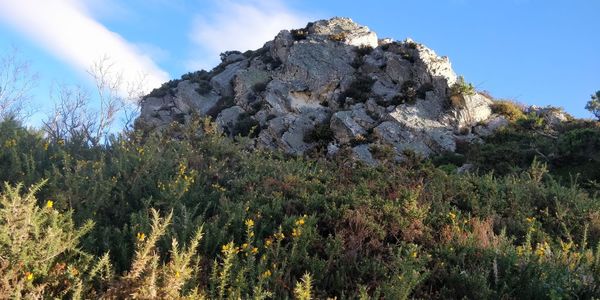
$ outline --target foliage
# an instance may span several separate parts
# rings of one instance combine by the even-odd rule
[[[496,114],[499,114],[505,117],[509,120],[514,122],[525,117],[523,110],[519,105],[513,102],[505,100],[499,100],[494,102],[491,106],[492,112]]]
[[[600,130],[591,123],[573,123],[557,132],[540,134],[514,124],[461,156],[448,156],[433,163],[417,160],[402,164],[387,163],[374,167],[351,163],[346,159],[314,160],[258,150],[248,151],[244,143],[223,137],[209,120],[192,119],[189,125],[174,124],[160,133],[129,132],[114,137],[103,147],[48,140],[38,131],[24,128],[14,121],[0,122],[0,180],[10,183],[2,187],[0,230],[0,282],[9,299],[18,290],[22,297],[42,295],[48,298],[126,298],[135,295],[142,298],[277,299],[305,295],[313,298],[436,299],[473,298],[596,298],[600,296],[600,199],[573,180],[565,181],[570,159],[575,167],[596,162]],[[436,165],[460,164],[464,161],[476,162],[479,172],[456,174]],[[44,186],[34,185],[35,196],[21,193],[18,184],[33,185],[46,179]],[[11,226],[36,219],[40,226]],[[496,162],[507,161],[505,173],[498,172]],[[44,259],[53,248],[60,254]],[[385,158],[389,149],[376,150]],[[161,218],[156,211],[169,212]],[[189,242],[180,245],[172,240]]]
[[[471,83],[467,83],[464,78],[463,76],[459,76],[456,82],[451,86],[450,91],[450,95],[452,96],[465,95],[474,95],[475,91],[474,87]]]
[[[591,96],[591,100],[587,102],[585,108],[589,111],[594,114],[594,116],[600,120],[600,91],[598,91],[593,95]]]
[[[349,97],[353,99],[358,102],[363,102],[367,101],[369,96],[370,96],[372,87],[375,82],[375,80],[367,75],[359,74],[351,83],[349,87],[340,95],[340,99],[342,103],[345,103],[345,99]]]
[[[304,140],[305,142],[310,143],[316,142],[319,143],[327,144],[334,139],[334,134],[328,122],[324,124],[317,124],[309,133],[305,135]]]
[[[308,30],[305,28],[301,28],[303,29],[294,29],[290,31],[291,34],[294,40],[298,41],[306,39],[308,35]]]
[[[340,33],[331,34],[328,36],[329,40],[337,42],[343,42],[345,41],[347,37],[345,33],[343,32],[338,32]]]

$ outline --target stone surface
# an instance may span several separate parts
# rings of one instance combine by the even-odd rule
[[[390,147],[400,160],[407,150],[426,156],[455,150],[457,140],[480,141],[480,137],[488,135],[508,124],[507,119],[491,114],[491,100],[480,94],[464,95],[451,101],[449,91],[457,79],[448,57],[440,57],[432,50],[412,40],[396,41],[389,39],[378,39],[375,33],[347,18],[334,18],[310,23],[299,31],[283,30],[271,41],[266,42],[262,48],[244,53],[229,51],[220,56],[223,63],[199,79],[180,80],[174,88],[170,85],[162,91],[144,99],[141,106],[141,115],[137,122],[148,128],[162,128],[174,121],[185,123],[193,112],[201,115],[212,116],[225,132],[231,132],[241,115],[260,124],[261,131],[254,139],[256,147],[281,150],[287,153],[301,155],[316,147],[326,146],[328,155],[339,153],[351,153],[357,159],[370,164],[376,164],[369,145],[376,144]],[[536,108],[535,112],[549,124],[558,124],[569,117],[555,110]],[[316,136],[320,141],[312,140]]]

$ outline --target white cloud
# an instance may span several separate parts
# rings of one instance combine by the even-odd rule
[[[244,0],[240,1],[226,0],[221,0],[215,3],[217,9],[209,14],[201,14],[195,18],[190,37],[194,44],[203,49],[206,54],[203,59],[193,58],[188,62],[188,68],[213,67],[218,60],[218,54],[230,50],[246,51],[259,48],[266,42],[273,39],[280,30],[304,27],[312,18],[290,10],[285,6],[281,0]]]
[[[111,31],[90,16],[90,0],[56,0],[52,1],[42,0],[0,0],[0,20],[12,26],[61,59],[67,62],[81,72],[89,69],[91,65],[103,57],[110,57],[111,62],[120,69],[121,75],[124,81],[129,82],[139,80],[141,73],[146,77],[143,87],[146,92],[158,86],[169,79],[169,75],[158,67],[148,55],[142,53],[139,48],[132,44],[116,33]]]

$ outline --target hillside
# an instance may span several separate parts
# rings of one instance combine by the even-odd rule
[[[448,59],[415,42],[379,40],[374,32],[343,17],[308,24],[306,28],[283,32],[257,51],[224,53],[222,64],[211,71],[199,71],[167,83],[144,98],[135,130],[127,130],[95,146],[73,134],[58,140],[9,118],[0,124],[0,217],[0,298],[167,299],[546,299],[600,298],[600,155],[600,125],[594,121],[574,119],[557,108],[524,107],[477,91],[453,72]]]

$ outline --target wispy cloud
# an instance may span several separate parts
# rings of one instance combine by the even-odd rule
[[[0,21],[4,22],[13,27],[62,60],[67,62],[80,72],[88,70],[91,65],[103,57],[110,57],[112,63],[119,67],[123,80],[127,82],[138,81],[141,75],[145,76],[144,90],[148,91],[158,86],[169,78],[168,74],[157,66],[150,56],[146,55],[136,46],[126,40],[118,34],[109,30],[91,16],[91,0],[61,0],[57,1],[23,0],[0,0]]]
[[[239,1],[227,0],[215,1],[215,10],[209,13],[196,16],[190,35],[192,42],[203,50],[203,58],[193,57],[187,67],[195,69],[213,67],[218,60],[218,54],[228,50],[235,50],[244,51],[259,48],[267,41],[271,40],[281,30],[305,26],[312,17],[291,10],[280,0],[243,0]]]

